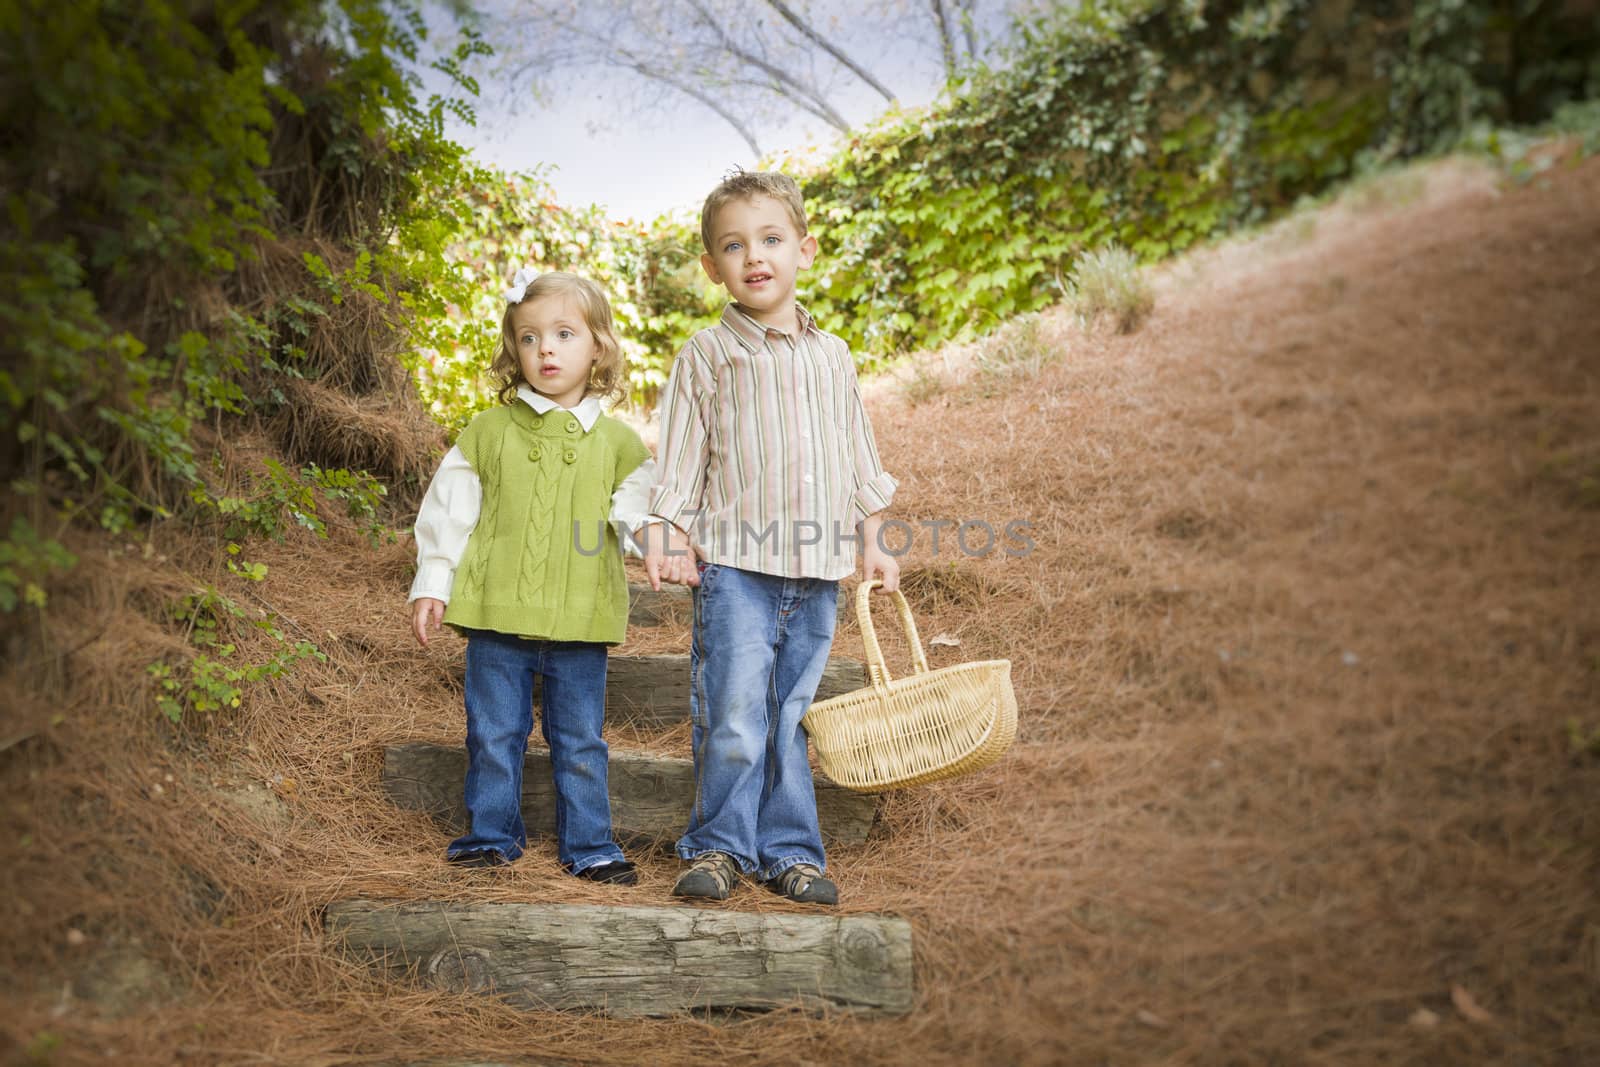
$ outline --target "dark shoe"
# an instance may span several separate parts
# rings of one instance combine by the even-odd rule
[[[638,881],[638,874],[635,866],[632,862],[624,861],[610,861],[584,868],[576,873],[577,877],[604,884],[627,885],[635,885]]]
[[[765,883],[770,890],[794,902],[834,905],[838,902],[837,886],[830,879],[826,878],[816,866],[808,863],[798,863]]]
[[[475,868],[490,868],[508,866],[511,862],[500,852],[493,850],[472,850],[447,858],[449,863],[458,867]]]
[[[696,857],[691,867],[682,873],[677,880],[672,891],[672,896],[726,900],[738,878],[737,866],[731,857],[722,852],[710,851]]]

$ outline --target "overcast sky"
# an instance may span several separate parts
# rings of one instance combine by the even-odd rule
[[[509,170],[527,170],[543,164],[560,200],[571,205],[598,203],[612,215],[648,221],[671,208],[697,209],[704,196],[730,168],[755,166],[749,147],[734,130],[704,106],[665,88],[645,94],[659,102],[642,107],[639,91],[607,82],[616,75],[598,65],[589,77],[574,78],[568,89],[539,102],[526,93],[515,109],[507,102],[511,92],[506,67],[525,58],[513,42],[497,40],[492,29],[486,36],[499,54],[472,68],[482,87],[476,128],[450,120],[448,135],[470,148],[479,160]],[[861,28],[847,24],[842,31],[856,54],[893,88],[905,106],[929,102],[943,83],[937,54],[912,56],[898,42],[873,39]],[[829,144],[835,132],[820,120],[795,121],[785,126],[766,126],[759,133],[763,148],[770,151]],[[859,82],[844,89],[839,109],[858,125],[881,113],[883,98]],[[424,78],[429,91],[446,91],[443,77],[432,73]],[[1005,8],[997,1],[990,12]]]
[[[481,105],[477,128],[452,122],[448,133],[481,160],[506,170],[528,170],[544,163],[552,168],[546,174],[562,202],[575,205],[593,203],[604,205],[612,216],[648,220],[675,207],[697,206],[725,171],[735,166],[752,167],[755,162],[741,138],[716,116],[689,101],[651,116],[622,115],[604,99],[590,98],[558,107],[527,108],[515,116],[488,104]]]

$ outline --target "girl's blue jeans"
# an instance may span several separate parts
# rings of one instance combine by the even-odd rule
[[[532,700],[535,676],[543,676],[541,725],[553,768],[558,857],[570,872],[625,858],[613,838],[608,789],[608,748],[602,736],[608,646],[599,643],[541,641],[478,630],[468,631],[465,688],[468,764],[464,799],[470,819],[470,831],[450,843],[447,854],[451,859],[471,851],[492,850],[512,861],[521,855],[527,842],[521,806],[523,765],[532,724]]]
[[[711,850],[730,854],[742,871],[767,880],[802,862],[825,866],[805,734],[799,723],[812,701],[826,665],[837,619],[837,583],[831,580],[782,578],[726,566],[702,564],[695,594],[691,665],[691,713],[696,789],[689,827],[676,846],[679,856],[689,860]]]

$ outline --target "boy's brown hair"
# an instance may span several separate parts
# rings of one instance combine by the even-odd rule
[[[701,218],[701,236],[706,252],[712,252],[712,230],[717,212],[730,201],[741,199],[748,200],[758,196],[768,196],[782,203],[786,207],[800,237],[808,233],[803,197],[797,183],[790,177],[780,172],[752,172],[736,169],[712,190],[704,202]]]
[[[589,279],[571,273],[555,271],[541,274],[527,286],[521,301],[507,305],[503,317],[500,345],[489,371],[500,403],[509,404],[515,402],[517,389],[525,383],[518,355],[513,320],[514,311],[522,303],[548,296],[565,295],[575,299],[599,349],[599,357],[590,374],[586,394],[597,398],[618,397],[623,393],[624,363],[621,343],[616,333],[610,303],[601,287]]]

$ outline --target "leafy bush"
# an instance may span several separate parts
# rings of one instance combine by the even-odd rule
[[[1159,259],[1227,228],[1258,221],[1370,163],[1441,149],[1481,119],[1533,120],[1599,89],[1600,26],[1573,7],[1542,2],[1494,9],[1460,0],[1387,0],[1373,5],[1321,0],[1227,0],[1211,3],[1099,1],[1043,14],[999,66],[976,72],[927,110],[893,115],[817,166],[795,158],[778,162],[800,176],[824,252],[812,277],[811,306],[861,353],[880,355],[988,331],[1010,316],[1042,307],[1056,298],[1052,282],[1092,249],[1118,242],[1144,261]]]
[[[919,363],[911,367],[910,376],[901,383],[901,393],[912,406],[918,406],[931,400],[942,393],[944,389],[944,383],[937,371],[929,366]]]
[[[974,363],[985,393],[1015,387],[1018,381],[1035,379],[1060,355],[1060,348],[1043,335],[1043,322],[1038,314],[1030,313],[1015,318],[981,341]]]
[[[446,100],[421,100],[405,64],[416,57],[423,22],[402,0],[299,0],[196,5],[167,0],[120,0],[66,6],[23,0],[0,24],[0,111],[8,139],[0,170],[7,210],[0,220],[0,464],[10,489],[5,518],[26,510],[28,522],[86,520],[116,532],[187,507],[224,508],[207,489],[193,434],[202,423],[246,416],[284,401],[273,380],[325,372],[307,360],[306,338],[315,335],[333,307],[360,300],[372,332],[397,334],[413,311],[450,292],[444,250],[461,204],[424,195],[461,180],[463,150],[441,135]],[[55,564],[12,537],[13,570],[30,598]],[[310,252],[284,269],[282,251],[296,242],[329,249],[329,260]],[[470,35],[450,63],[483,49]]]
[[[609,219],[598,207],[574,208],[558,203],[552,190],[538,173],[508,175],[488,169],[475,169],[468,180],[450,192],[469,205],[463,227],[446,250],[461,290],[457,300],[426,327],[429,332],[415,351],[404,357],[430,412],[448,428],[457,429],[494,400],[486,375],[500,339],[499,328],[505,305],[501,295],[517,267],[570,271],[594,279],[609,296],[624,349],[631,398],[647,404],[665,382],[667,370],[680,345],[720,310],[720,298],[699,269],[699,230],[684,217],[664,216],[649,226]]]
[[[1103,313],[1112,315],[1120,333],[1132,332],[1153,308],[1154,298],[1149,282],[1142,273],[1138,259],[1129,251],[1116,244],[1083,254],[1066,283],[1068,297],[1080,315],[1091,320]]]
[[[287,673],[297,661],[310,657],[324,662],[327,656],[307,640],[289,643],[272,617],[250,620],[236,602],[214,588],[207,587],[179,600],[172,608],[172,620],[184,627],[186,640],[199,651],[176,665],[160,660],[147,665],[146,672],[157,685],[156,707],[170,722],[179,722],[187,711],[207,713],[240,706],[247,685]],[[249,663],[240,658],[233,630],[243,624],[267,634],[280,648],[259,663]]]
[[[297,456],[261,497],[231,501],[211,488],[196,429],[274,412],[318,380],[354,395],[406,386],[394,356],[406,364],[435,419],[457,427],[489,401],[481,379],[496,339],[500,288],[517,265],[585,272],[609,291],[625,338],[634,398],[650,401],[680,343],[716,312],[717,292],[700,277],[694,220],[670,215],[645,227],[558,205],[539,175],[504,176],[474,165],[441,134],[446,111],[471,118],[464,102],[422,97],[413,73],[426,24],[409,0],[245,0],[220,6],[132,0],[65,6],[22,0],[0,24],[0,106],[8,147],[0,162],[0,470],[7,484],[4,598],[36,604],[71,556],[33,531],[76,520],[119,532],[179,510],[224,518],[240,536],[273,536],[285,520],[317,528],[311,487],[340,500],[374,537],[379,483],[334,471],[376,464]],[[1478,120],[1533,122],[1595,91],[1597,28],[1575,7],[1542,0],[1495,8],[1453,0],[1221,0],[1217,3],[1101,1],[1041,16],[1002,65],[973,73],[934,108],[892,116],[816,168],[796,163],[825,253],[803,294],[821,319],[868,357],[986,332],[1055,298],[1056,277],[1083,276],[1085,254],[1115,242],[1146,262],[1275,211],[1364,164],[1436,149]],[[467,31],[459,48],[434,64],[469,94],[476,91],[465,65],[487,47]]]
[[[69,569],[76,564],[76,557],[55,539],[42,537],[24,517],[16,516],[12,521],[8,536],[0,541],[0,611],[12,613],[21,603],[43,608],[49,598],[42,582],[52,573]]]

